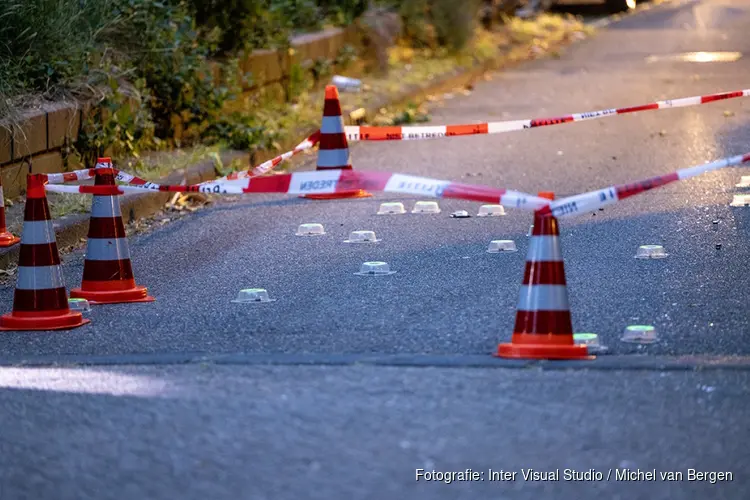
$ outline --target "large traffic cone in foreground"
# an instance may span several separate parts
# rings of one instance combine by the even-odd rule
[[[497,356],[508,358],[559,359],[591,359],[585,345],[576,345],[574,341],[562,255],[559,242],[558,220],[547,212],[536,211],[534,219],[533,230],[526,261],[524,274],[511,343],[499,344]]]
[[[320,140],[318,145],[317,170],[352,170],[351,159],[343,121],[338,91],[336,85],[328,85],[325,90],[325,99],[322,122],[320,130]],[[333,193],[304,195],[303,198],[319,199],[360,198],[373,196],[362,188],[351,190],[337,191]]]
[[[12,234],[7,230],[4,200],[4,196],[1,176],[0,178],[0,247],[8,247],[18,243],[20,239]]]
[[[71,289],[70,297],[86,299],[93,304],[100,304],[134,302],[151,302],[156,299],[148,295],[147,288],[136,285],[132,269],[129,248],[122,218],[118,195],[94,195],[93,197],[82,283],[81,288]],[[110,168],[98,168],[95,175],[95,186],[115,186],[114,170],[106,159],[100,158],[96,163],[110,166]]]
[[[53,225],[46,197],[44,185],[46,180],[43,174],[28,175],[25,215],[20,248],[17,279],[12,312],[0,317],[0,330],[54,330],[69,329],[81,326],[91,321],[82,317],[81,312],[73,312],[69,308]]]

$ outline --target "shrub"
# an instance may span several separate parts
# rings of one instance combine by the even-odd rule
[[[0,5],[0,119],[12,112],[7,99],[28,93],[41,93],[53,98],[60,85],[73,79],[85,72],[90,56],[94,49],[96,36],[108,22],[107,14],[111,7],[111,0],[1,0]]]

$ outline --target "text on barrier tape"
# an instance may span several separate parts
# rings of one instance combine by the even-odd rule
[[[667,174],[625,184],[613,186],[552,201],[521,192],[394,173],[345,170],[298,172],[267,177],[255,177],[244,180],[214,181],[196,185],[170,185],[116,186],[118,192],[140,192],[149,191],[172,192],[196,192],[220,194],[271,193],[302,194],[327,194],[358,189],[409,194],[441,198],[450,198],[489,203],[498,203],[512,207],[541,210],[557,217],[575,215],[603,207],[632,196],[672,183],[725,167],[737,165],[750,161],[750,153],[683,169]],[[110,186],[72,186],[47,184],[46,190],[53,192],[101,194],[96,188],[114,188]]]
[[[213,181],[196,185],[160,185],[98,186],[46,185],[46,189],[51,192],[91,194],[109,194],[98,188],[116,189],[119,193],[156,191],[163,192],[195,192],[220,194],[273,193],[300,194],[325,194],[358,189],[419,195],[442,198],[451,198],[490,203],[498,203],[517,208],[538,209],[548,205],[549,200],[525,193],[483,186],[466,184],[401,174],[347,170],[330,170],[324,171],[298,172],[267,177],[256,177],[240,180]]]
[[[750,89],[726,92],[653,102],[649,104],[579,113],[559,117],[527,119],[473,124],[429,126],[345,126],[345,133],[349,141],[381,141],[404,140],[421,140],[448,137],[493,134],[595,119],[611,116],[653,110],[693,106],[724,100],[750,96]]]

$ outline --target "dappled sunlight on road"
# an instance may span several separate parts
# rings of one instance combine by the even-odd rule
[[[97,394],[117,396],[144,397],[163,397],[172,396],[176,393],[176,389],[170,382],[156,377],[143,375],[131,375],[103,369],[77,368],[48,368],[0,367],[0,388],[7,389],[18,389],[87,394]]]

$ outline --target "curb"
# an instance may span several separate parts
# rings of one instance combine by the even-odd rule
[[[472,83],[488,72],[510,67],[530,59],[510,60],[504,59],[513,49],[509,48],[495,58],[468,69],[460,69],[422,85],[416,84],[408,87],[400,93],[380,99],[361,108],[365,113],[359,117],[376,115],[382,107],[398,106],[406,104],[410,101],[423,99],[428,95],[443,92]],[[126,224],[136,219],[152,216],[162,209],[173,193],[130,193],[121,196],[122,221]],[[89,214],[72,214],[58,219],[54,223],[58,248],[63,249],[74,246],[78,246],[88,233]],[[178,184],[184,182],[191,184],[212,180],[217,178],[212,160],[205,160],[183,171],[175,172],[157,182],[169,184]],[[9,264],[17,262],[21,244],[5,249],[0,249],[0,268],[7,268]],[[300,137],[307,137],[318,128],[305,131],[298,131],[280,144],[280,151],[290,150],[297,145]],[[223,163],[227,164],[238,158],[247,164],[251,158],[250,153],[231,151],[220,154]],[[264,150],[255,153],[253,164],[261,163],[277,156],[278,152]],[[345,122],[350,125],[355,124],[349,115],[354,109],[346,107],[343,112]]]

